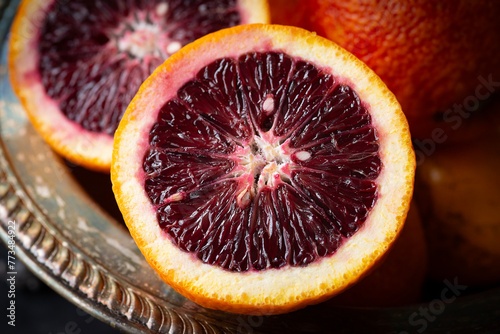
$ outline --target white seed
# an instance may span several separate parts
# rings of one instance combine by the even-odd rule
[[[165,201],[170,202],[176,202],[182,200],[184,197],[182,193],[177,193],[172,195]]]
[[[247,206],[250,204],[250,194],[251,193],[247,192],[242,196],[241,201],[242,205],[246,207]]]
[[[282,171],[279,172],[280,179],[284,182],[290,183],[291,182],[290,175],[289,175],[286,173]]]
[[[250,204],[251,200],[251,196],[249,187],[248,187],[238,194],[237,199],[237,203],[240,208],[245,208]]]
[[[271,113],[274,109],[274,98],[271,96],[267,96],[263,103],[263,109],[267,115],[268,114]]]
[[[156,7],[156,14],[159,16],[164,16],[168,11],[168,3],[162,2],[163,3],[159,3]]]
[[[300,151],[296,153],[297,160],[298,159],[302,161],[305,161],[309,159],[311,156],[311,154],[309,152],[305,151]]]
[[[182,46],[180,42],[176,41],[172,42],[167,46],[167,51],[169,54],[173,54],[179,50],[180,50]]]

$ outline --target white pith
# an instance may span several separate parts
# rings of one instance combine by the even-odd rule
[[[113,41],[120,52],[125,52],[136,58],[142,59],[148,56],[160,57],[165,59],[181,49],[182,45],[179,41],[174,40],[170,38],[164,28],[165,22],[164,17],[168,12],[169,8],[167,3],[163,2],[156,5],[152,13],[144,12],[135,12],[121,22],[119,26],[110,32]],[[161,25],[158,21],[162,20]]]
[[[122,52],[126,52],[138,58],[143,58],[147,55],[151,55],[161,57],[162,55],[161,51],[157,48],[158,43],[157,39],[159,38],[160,32],[159,27],[155,25],[143,22],[134,22],[131,24],[132,30],[123,32],[125,33],[117,39],[118,50]]]
[[[242,208],[247,207],[260,190],[265,187],[274,188],[283,182],[290,182],[290,167],[293,163],[289,152],[287,148],[287,142],[282,143],[278,140],[267,140],[257,135],[255,135],[252,141],[248,146],[238,153],[236,158],[238,165],[235,171],[236,176],[241,180],[237,198],[238,205]]]

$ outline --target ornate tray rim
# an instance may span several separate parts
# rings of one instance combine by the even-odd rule
[[[95,317],[115,328],[127,333],[166,332],[199,333],[212,333],[231,332],[229,328],[212,324],[202,315],[188,315],[176,309],[164,306],[159,299],[143,291],[138,291],[128,282],[110,275],[108,271],[78,249],[56,228],[50,224],[50,220],[26,190],[21,178],[15,171],[2,137],[0,135],[0,237],[6,245],[8,241],[7,221],[16,221],[16,257],[26,264],[35,275],[65,298]],[[8,34],[8,30],[20,0],[9,1],[0,16],[2,20],[0,27],[0,51],[3,47]]]

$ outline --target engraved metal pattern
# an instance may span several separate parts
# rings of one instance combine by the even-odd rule
[[[50,285],[63,284],[58,290],[63,289],[62,294],[68,297],[67,291],[71,291],[71,295],[79,298],[84,295],[89,304],[96,308],[85,309],[95,315],[94,310],[102,309],[97,316],[108,323],[114,323],[123,330],[131,332],[152,331],[162,333],[214,333],[233,332],[228,328],[220,327],[201,319],[196,318],[186,312],[164,306],[163,302],[114,277],[69,244],[63,237],[50,227],[50,222],[47,217],[36,208],[11,169],[8,162],[5,158],[4,146],[0,145],[0,200],[2,239],[6,240],[7,221],[15,220],[17,224],[17,251],[28,265],[33,262],[38,263],[35,273]],[[116,318],[125,318],[117,321]]]

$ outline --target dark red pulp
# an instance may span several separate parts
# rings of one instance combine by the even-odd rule
[[[81,0],[61,1],[57,0],[49,10],[45,21],[41,29],[38,50],[40,55],[39,68],[42,82],[48,95],[58,103],[61,110],[67,118],[81,125],[84,129],[94,132],[101,132],[113,135],[125,110],[143,82],[154,70],[160,64],[180,47],[187,44],[204,35],[240,23],[240,15],[235,0]]]
[[[160,227],[178,247],[195,255],[204,262],[233,271],[261,270],[286,266],[302,266],[334,253],[345,239],[351,237],[364,223],[377,198],[377,178],[382,168],[377,135],[369,113],[350,86],[338,83],[334,77],[310,63],[276,52],[246,54],[236,59],[228,58],[220,59],[201,69],[195,78],[178,90],[177,96],[166,103],[160,110],[157,121],[150,131],[150,146],[144,157],[145,189],[156,210]]]

